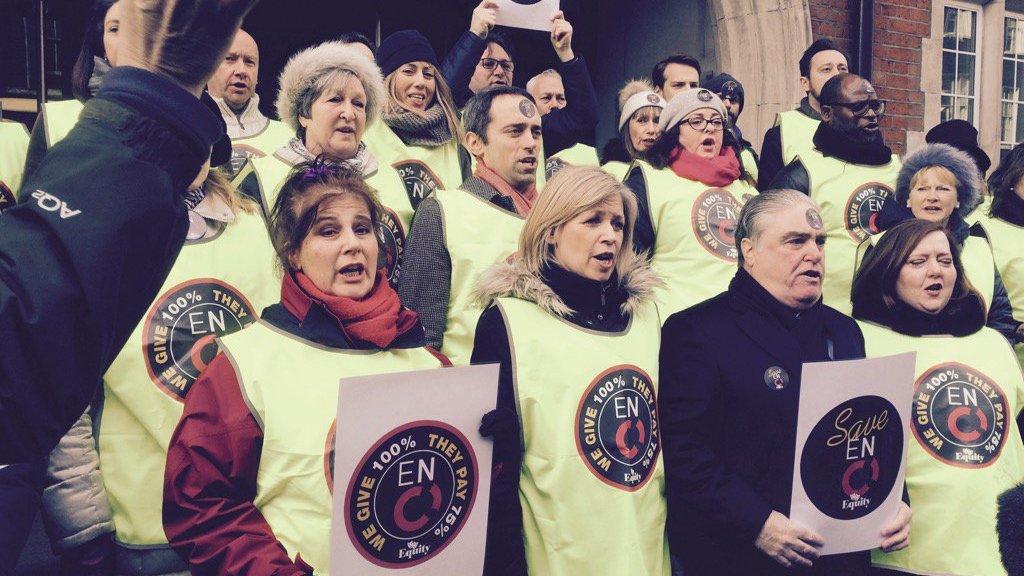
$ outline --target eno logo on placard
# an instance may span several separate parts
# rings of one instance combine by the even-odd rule
[[[868,515],[884,503],[894,488],[903,458],[904,436],[898,411],[887,399],[869,394],[847,400],[826,413],[812,429],[803,447],[800,468],[800,479],[805,492],[812,503],[825,515],[842,520],[852,520]]]
[[[367,450],[349,479],[344,502],[345,526],[352,545],[368,562],[387,568],[406,568],[418,565],[436,556],[455,539],[468,520],[478,491],[479,473],[476,455],[470,443],[460,431],[443,421],[421,420],[402,425],[385,434]],[[329,466],[333,468],[333,456],[328,456]],[[328,448],[333,450],[333,442],[328,439]]]

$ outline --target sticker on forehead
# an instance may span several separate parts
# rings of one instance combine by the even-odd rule
[[[809,208],[806,212],[806,219],[808,223],[813,229],[818,230],[822,229],[823,225],[822,219],[818,211],[813,208]]]
[[[536,108],[534,104],[524,97],[523,99],[521,99],[518,107],[520,111],[525,117],[529,118],[533,118],[536,114]]]

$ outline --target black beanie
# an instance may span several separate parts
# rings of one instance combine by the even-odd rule
[[[383,40],[377,50],[376,59],[385,77],[389,75],[405,63],[421,61],[430,63],[436,68],[438,64],[436,52],[425,37],[419,32],[415,30],[402,30],[391,34]]]
[[[744,90],[742,84],[728,73],[721,73],[702,83],[702,87],[705,88],[718,95],[737,95],[740,102],[740,111],[742,112],[745,100]]]

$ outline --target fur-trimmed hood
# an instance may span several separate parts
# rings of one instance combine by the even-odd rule
[[[366,112],[366,128],[370,126],[379,118],[381,111],[387,100],[382,74],[378,66],[372,60],[368,59],[360,48],[337,41],[329,41],[300,51],[291,57],[281,72],[279,79],[280,87],[276,102],[277,113],[281,120],[297,133],[299,128],[298,117],[298,106],[306,92],[312,89],[317,80],[332,71],[342,69],[350,71],[359,78],[367,95]]]
[[[949,145],[940,143],[933,143],[924,146],[906,157],[898,176],[894,200],[901,206],[905,206],[909,197],[911,180],[918,171],[931,166],[940,166],[950,170],[959,183],[958,190],[959,212],[961,216],[968,214],[981,203],[981,181],[977,166],[968,154]]]
[[[475,301],[485,307],[495,299],[501,297],[512,297],[533,302],[552,315],[567,318],[575,313],[550,286],[545,283],[541,277],[527,269],[523,259],[514,256],[508,260],[495,264],[482,273],[473,292],[473,297]],[[623,272],[619,278],[619,285],[626,291],[626,297],[621,306],[621,313],[631,316],[638,312],[641,306],[652,298],[653,289],[663,284],[662,280],[652,269],[646,258],[630,253],[629,260],[623,268]]]

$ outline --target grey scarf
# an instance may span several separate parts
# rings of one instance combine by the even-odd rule
[[[378,163],[376,159],[369,151],[363,142],[360,142],[356,155],[352,158],[339,162],[332,159],[327,160],[347,167],[367,177],[377,171]],[[311,162],[316,159],[316,155],[309,151],[300,139],[294,138],[285,146],[275,151],[275,156],[292,166],[305,162]]]
[[[437,147],[445,144],[453,138],[448,125],[447,119],[442,108],[435,99],[434,104],[422,115],[409,111],[394,103],[383,113],[383,120],[407,146]]]
[[[88,82],[88,89],[91,94],[96,94],[101,84],[104,77],[111,69],[109,62],[104,58],[98,56],[94,56],[94,68]]]

